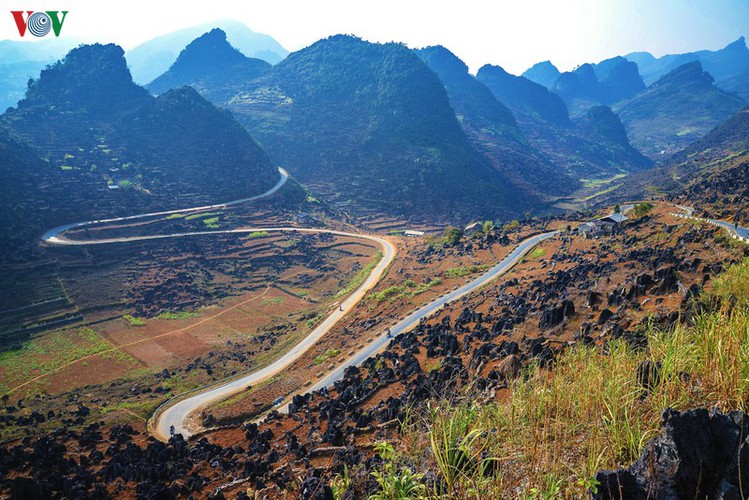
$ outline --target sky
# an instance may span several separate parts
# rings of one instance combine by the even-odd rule
[[[263,0],[164,1],[152,0],[12,0],[4,3],[11,10],[69,10],[61,36],[85,41],[115,42],[128,49],[159,35],[217,19],[233,18],[243,22],[254,31],[271,35],[290,51],[298,50],[324,37],[340,33],[353,34],[374,42],[399,41],[413,48],[439,44],[446,47],[467,63],[473,72],[485,63],[496,64],[517,75],[538,61],[550,60],[563,72],[586,62],[594,62],[636,51],[648,51],[657,56],[706,49],[719,49],[741,36],[749,36],[749,0]],[[29,40],[20,38],[11,14],[0,13],[0,39]]]

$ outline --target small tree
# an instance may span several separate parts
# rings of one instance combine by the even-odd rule
[[[614,213],[618,214],[621,213],[621,208],[619,204],[616,204],[614,208]]]
[[[463,235],[462,231],[458,228],[453,226],[448,226],[445,230],[444,234],[445,236],[445,245],[452,246],[458,243]]]
[[[647,202],[643,202],[635,205],[633,209],[633,213],[636,217],[640,218],[646,216],[651,212],[654,207],[651,203]]]
[[[503,229],[505,232],[509,232],[519,227],[520,225],[519,221],[516,219],[504,225]]]

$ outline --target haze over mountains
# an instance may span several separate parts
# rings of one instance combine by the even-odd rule
[[[135,82],[141,84],[145,84],[151,81],[168,69],[186,45],[196,38],[216,27],[221,28],[227,35],[232,45],[248,57],[261,59],[271,64],[275,64],[285,58],[288,52],[271,36],[254,32],[245,25],[237,21],[226,19],[188,28],[154,38],[128,51],[126,57]]]
[[[744,73],[749,69],[749,51],[747,47],[745,37],[741,37],[722,49],[715,51],[706,50],[688,53],[667,55],[657,58],[646,52],[637,52],[628,54],[624,57],[637,64],[644,81],[648,85],[654,83],[663,76],[680,66],[693,61],[699,61],[705,70],[712,75],[719,86],[727,80],[739,74]]]

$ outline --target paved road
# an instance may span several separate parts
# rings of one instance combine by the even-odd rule
[[[70,224],[53,229],[44,234],[44,238],[48,243],[58,245],[79,245],[108,244],[215,234],[240,234],[260,231],[281,232],[323,233],[365,239],[380,244],[384,255],[361,286],[340,304],[340,308],[332,313],[304,339],[271,365],[232,381],[223,383],[173,403],[168,400],[154,417],[150,427],[152,434],[159,439],[167,441],[172,431],[188,436],[193,434],[189,420],[199,410],[226,398],[281,372],[294,362],[319,340],[364,297],[369,290],[377,283],[394,259],[396,251],[394,246],[387,240],[374,236],[328,230],[291,227],[265,227],[212,231],[207,231],[88,240],[72,240],[65,237],[63,233],[70,229],[94,225],[176,213],[182,213],[221,207],[253,200],[272,194],[285,182],[286,175],[282,170],[282,179],[274,189],[260,196],[219,205],[101,220]],[[391,335],[396,335],[408,330],[449,303],[483,286],[510,269],[531,249],[540,242],[557,233],[549,232],[531,237],[523,241],[497,265],[475,280],[419,309],[391,328]],[[330,385],[341,378],[346,367],[359,364],[386,346],[391,337],[385,332],[308,390],[312,391]],[[288,403],[281,410],[287,409]]]
[[[394,250],[388,248],[382,260],[366,282],[342,304],[342,309],[334,312],[306,338],[277,361],[265,368],[236,380],[219,385],[171,405],[168,401],[151,425],[153,436],[163,440],[168,438],[172,430],[186,437],[191,436],[198,426],[189,421],[200,409],[207,407],[281,372],[295,361],[334,326],[365,294],[377,281],[394,257]],[[397,335],[417,325],[421,319],[429,317],[445,305],[485,285],[514,266],[527,252],[540,242],[556,234],[556,231],[534,236],[523,241],[507,256],[501,262],[477,279],[419,309],[390,329],[392,335]],[[381,336],[370,343],[306,391],[310,392],[330,385],[341,378],[346,367],[359,364],[386,346],[391,337],[385,331]],[[389,245],[390,244],[376,237],[358,235],[362,237]],[[284,411],[288,410],[288,402],[278,409]]]
[[[352,309],[380,279],[394,259],[396,251],[394,246],[388,241],[378,237],[335,231],[289,228],[267,228],[255,230],[277,231],[282,230],[325,233],[366,239],[380,244],[383,250],[383,256],[364,282],[347,298],[341,303],[339,308],[331,314],[306,337],[280,358],[266,367],[235,380],[215,386],[173,404],[169,401],[164,404],[151,423],[151,433],[160,440],[168,440],[172,430],[187,437],[193,434],[189,424],[189,418],[199,410],[244,390],[248,387],[263,381],[283,371],[330,331],[332,327]]]
[[[682,214],[673,214],[680,217],[689,218],[696,220],[701,220],[709,223],[713,225],[720,226],[726,229],[731,235],[749,243],[749,229],[739,226],[733,224],[725,221],[707,218],[697,217],[693,215],[695,209],[685,206],[677,205],[678,208],[686,212],[686,215]]]
[[[394,252],[384,254],[383,259],[364,284],[342,304],[342,310],[337,310],[330,316],[299,344],[275,362],[267,367],[230,382],[222,384],[172,404],[167,402],[152,422],[151,431],[154,436],[163,440],[168,438],[172,430],[186,437],[192,435],[198,426],[189,421],[199,410],[226,398],[283,371],[328,332],[366,293],[375,284],[394,256]],[[427,318],[449,303],[485,285],[514,266],[526,253],[540,242],[556,234],[556,231],[534,236],[523,241],[507,256],[501,262],[477,279],[421,308],[391,328],[391,335],[397,335],[417,325],[422,318]],[[386,346],[390,339],[389,334],[386,331],[305,392],[310,392],[330,385],[341,378],[346,367],[359,364]],[[375,237],[357,235],[375,241],[383,241]],[[277,409],[285,412],[288,407],[287,403]]]
[[[494,267],[475,280],[419,309],[398,323],[390,329],[390,335],[386,332],[382,335],[353,355],[340,366],[302,393],[303,394],[315,391],[328,386],[341,379],[346,368],[359,365],[367,359],[386,347],[393,336],[406,332],[418,325],[421,320],[429,317],[448,304],[480,288],[508,271],[528,252],[539,243],[555,235],[558,231],[552,231],[528,238],[520,243],[516,248]],[[276,409],[284,413],[288,411],[288,402]]]
[[[362,284],[340,304],[340,308],[332,313],[306,337],[281,357],[267,367],[234,380],[207,389],[202,389],[194,395],[184,399],[166,402],[150,423],[153,436],[167,441],[172,431],[187,436],[191,435],[190,417],[196,415],[197,411],[226,398],[275,375],[287,368],[325,335],[342,318],[353,308],[380,279],[395,258],[396,248],[384,238],[339,231],[290,227],[265,227],[212,231],[206,231],[87,240],[72,240],[63,236],[66,231],[88,226],[133,220],[179,213],[187,213],[222,208],[263,198],[271,195],[281,188],[289,175],[280,167],[281,180],[270,190],[257,196],[220,204],[68,224],[48,230],[42,237],[47,243],[57,245],[84,245],[109,244],[215,234],[240,234],[260,231],[285,232],[323,233],[369,240],[378,244],[382,247],[383,256]],[[396,335],[408,330],[449,303],[485,285],[514,266],[528,251],[540,242],[556,234],[555,231],[534,236],[523,241],[497,265],[475,280],[419,309],[403,320],[362,349],[308,390],[312,391],[331,384],[341,378],[346,367],[359,364],[388,344],[391,335]]]
[[[80,242],[63,238],[59,236],[66,231],[83,227],[116,222],[128,221],[178,213],[188,213],[216,209],[223,209],[231,206],[249,202],[264,198],[270,196],[276,192],[285,184],[288,179],[288,174],[284,169],[279,167],[280,180],[272,188],[262,194],[251,197],[235,200],[219,204],[175,210],[157,212],[114,218],[72,223],[56,227],[48,231],[42,236],[42,240],[50,244],[65,245],[83,245],[109,243],[128,241],[132,241],[132,239],[115,239],[91,240],[84,242]],[[167,235],[166,237],[173,237],[173,235]]]

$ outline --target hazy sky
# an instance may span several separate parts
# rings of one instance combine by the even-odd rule
[[[172,2],[153,0],[115,1],[111,0],[12,0],[4,3],[11,10],[69,10],[62,35],[92,41],[112,41],[129,48],[160,34],[222,18],[232,18],[242,21],[255,31],[269,34],[291,51],[300,49],[323,37],[339,33],[354,34],[371,41],[401,41],[412,47],[442,44],[462,58],[474,71],[486,63],[498,64],[517,74],[536,62],[549,59],[563,71],[585,62],[597,62],[605,58],[634,51],[647,51],[659,55],[704,49],[718,49],[742,35],[749,35],[749,0],[370,0],[256,0],[234,1],[221,0]],[[6,20],[0,23],[0,39],[19,39],[12,16],[0,13]]]

